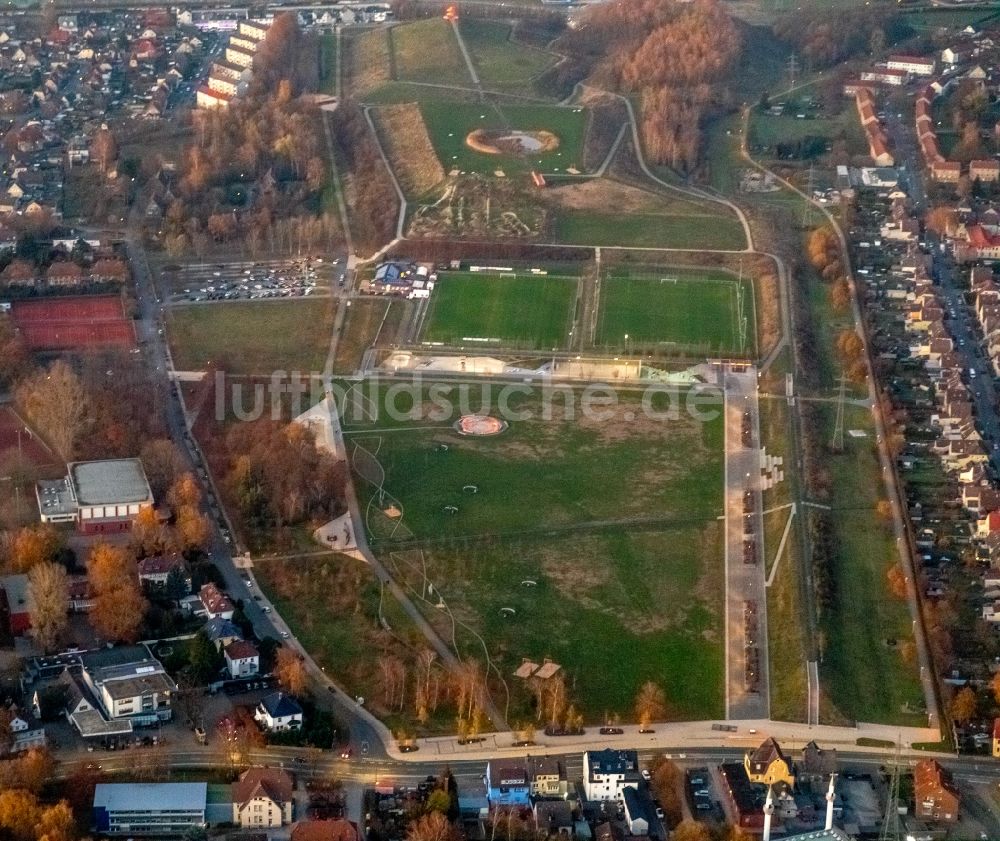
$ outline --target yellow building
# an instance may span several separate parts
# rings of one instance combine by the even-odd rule
[[[772,738],[768,738],[755,750],[746,754],[744,764],[747,775],[750,782],[768,785],[774,785],[780,782],[785,782],[789,787],[794,786],[795,778],[792,763],[786,758],[777,742]]]

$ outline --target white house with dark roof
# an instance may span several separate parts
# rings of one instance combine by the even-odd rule
[[[584,788],[587,801],[618,800],[622,798],[624,789],[630,786],[637,787],[641,779],[637,753],[633,750],[619,750],[606,749],[598,751],[588,751],[584,753]]]
[[[294,698],[282,692],[274,692],[264,697],[259,703],[254,714],[254,718],[262,727],[271,732],[278,732],[297,729],[301,728],[303,723],[303,709]]]

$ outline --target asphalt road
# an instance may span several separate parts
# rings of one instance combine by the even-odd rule
[[[159,375],[167,378],[172,370],[163,318],[164,310],[161,295],[152,277],[144,251],[134,233],[138,228],[137,219],[131,218],[126,241],[134,272],[140,319],[137,328],[146,364]],[[259,638],[290,636],[291,632],[276,612],[264,613],[254,596],[259,590],[247,585],[253,574],[237,568],[230,543],[224,538],[221,525],[205,507],[212,525],[211,542],[208,554],[222,575],[226,589],[232,598],[242,600],[246,614]],[[310,671],[320,690],[315,693],[320,705],[330,709],[340,724],[349,729],[351,741],[357,751],[365,743],[373,756],[384,756],[384,732],[354,700],[342,692],[309,659]],[[196,477],[201,458],[188,431],[177,385],[171,382],[170,395],[166,407],[166,419],[171,438],[176,443]],[[214,489],[203,481],[204,494],[214,496]],[[138,201],[134,204],[133,214],[139,213],[142,203]],[[330,255],[346,261],[346,253]]]

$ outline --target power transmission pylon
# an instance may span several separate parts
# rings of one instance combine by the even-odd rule
[[[790,84],[794,86],[798,71],[798,63],[796,55],[794,53],[790,55],[788,63],[788,69],[790,80]]]
[[[896,751],[892,767],[883,825],[879,837],[879,841],[902,841],[902,830],[900,825],[898,804],[900,783],[899,741],[897,738]]]
[[[812,215],[812,200],[814,185],[814,165],[810,163],[807,188],[806,194],[808,198],[804,203],[802,221],[802,228],[805,229],[808,225]]]
[[[837,411],[834,431],[831,443],[831,450],[835,452],[842,452],[844,448],[844,412],[846,396],[846,389],[847,377],[841,374],[837,405]]]

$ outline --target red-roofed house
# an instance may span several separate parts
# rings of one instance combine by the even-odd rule
[[[966,230],[967,248],[973,252],[972,258],[993,259],[1000,258],[1000,237],[989,234],[981,225],[969,225]]]
[[[138,576],[141,583],[161,587],[165,586],[172,571],[177,570],[182,574],[190,587],[190,575],[188,571],[186,562],[180,553],[172,553],[165,555],[159,555],[141,559],[138,563]]]
[[[209,618],[219,618],[231,620],[234,613],[234,606],[228,596],[221,592],[214,583],[206,583],[200,590],[199,595],[202,605]]]
[[[51,264],[46,273],[46,279],[49,285],[56,286],[78,286],[82,282],[83,274],[82,270],[77,264],[67,261],[58,261]]]
[[[976,537],[987,537],[992,533],[996,533],[1000,532],[1000,511],[992,511],[977,521]]]
[[[358,841],[359,834],[356,826],[344,818],[326,820],[310,820],[297,822],[292,828],[290,841]]]
[[[914,796],[917,816],[924,820],[948,823],[955,823],[959,820],[960,796],[948,773],[935,759],[919,761],[914,770]]]
[[[96,261],[91,268],[90,273],[91,278],[96,282],[115,282],[124,283],[128,278],[128,269],[124,261],[118,258],[104,258]]]
[[[232,678],[250,677],[259,674],[259,653],[257,648],[253,643],[243,640],[235,640],[223,648],[228,672]]]
[[[936,63],[933,57],[926,58],[922,57],[903,55],[894,55],[889,57],[886,63],[887,68],[893,70],[900,70],[914,75],[923,76],[929,76],[934,74]]]
[[[978,179],[982,182],[994,182],[1000,179],[1000,161],[989,159],[985,160],[974,160],[969,163],[969,175],[972,180]]]
[[[961,165],[959,162],[947,161],[940,161],[934,160],[931,165],[931,173],[933,178],[938,181],[949,182],[957,182],[961,177]]]

